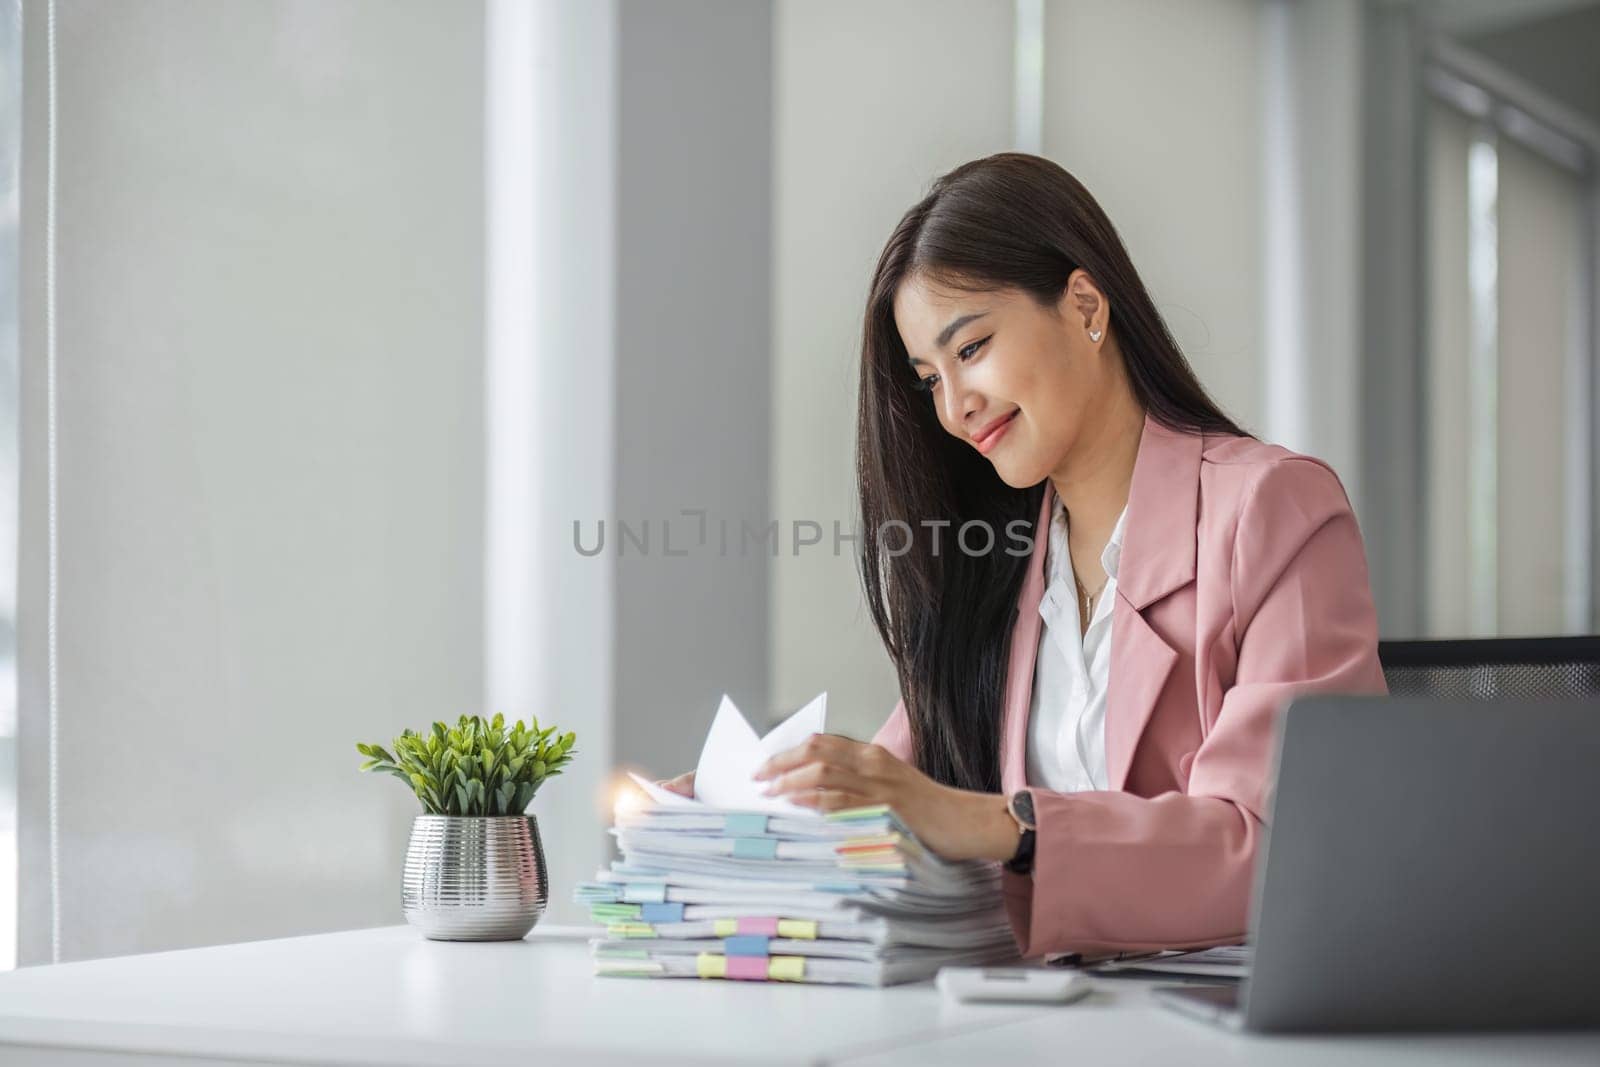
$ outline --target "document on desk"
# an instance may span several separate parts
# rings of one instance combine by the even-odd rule
[[[765,795],[750,775],[770,756],[802,743],[825,727],[825,692],[761,737],[725,694],[715,712],[696,769],[696,797],[682,797],[634,775],[651,804],[639,810],[618,809],[611,830],[623,855],[574,892],[607,934],[590,942],[597,975],[812,982],[877,986],[929,978],[946,964],[976,965],[1014,960],[1018,952],[1001,903],[998,865],[976,861],[952,863],[927,850],[892,811],[882,806],[824,813]]]
[[[695,773],[695,797],[691,798],[665,789],[635,773],[628,774],[657,806],[690,810],[714,808],[776,812],[798,817],[816,817],[818,813],[781,797],[763,796],[766,783],[753,780],[752,774],[770,757],[802,744],[812,733],[824,733],[827,697],[824,691],[765,735],[759,737],[730,698],[724,693],[703,744]]]
[[[1095,965],[1090,969],[1101,972],[1123,972],[1237,978],[1248,977],[1252,956],[1252,946],[1240,944],[1197,950],[1175,950],[1156,953],[1148,956],[1119,960],[1105,961]]]

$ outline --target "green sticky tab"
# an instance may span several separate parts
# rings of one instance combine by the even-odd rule
[[[847,809],[825,813],[825,820],[833,822],[848,822],[878,818],[889,813],[890,808],[886,805],[876,805]]]
[[[778,841],[772,838],[756,837],[737,837],[733,839],[734,845],[733,854],[735,858],[748,859],[762,859],[769,860],[775,858]]]

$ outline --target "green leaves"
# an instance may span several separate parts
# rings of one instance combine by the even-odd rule
[[[545,779],[558,774],[574,755],[575,732],[558,735],[555,726],[540,728],[537,719],[526,725],[518,720],[507,729],[503,715],[497,713],[490,721],[478,716],[461,716],[454,728],[437,721],[424,734],[405,729],[393,742],[393,754],[377,744],[356,743],[357,752],[366,757],[359,770],[389,773],[407,782],[428,814],[468,816],[521,815]]]

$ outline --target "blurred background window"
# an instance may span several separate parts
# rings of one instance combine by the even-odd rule
[[[20,92],[20,0],[0,0],[0,970],[13,968],[16,957],[16,862],[17,602],[18,479],[19,221]]]
[[[1424,153],[1427,300],[1425,632],[1432,637],[1588,633],[1594,623],[1595,346],[1597,159],[1600,151],[1600,8],[1591,3],[1441,4],[1425,70],[1427,130]]]

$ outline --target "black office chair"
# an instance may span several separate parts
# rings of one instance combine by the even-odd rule
[[[1391,641],[1380,642],[1379,655],[1391,695],[1467,699],[1551,699],[1600,697],[1600,635],[1574,637]]]

